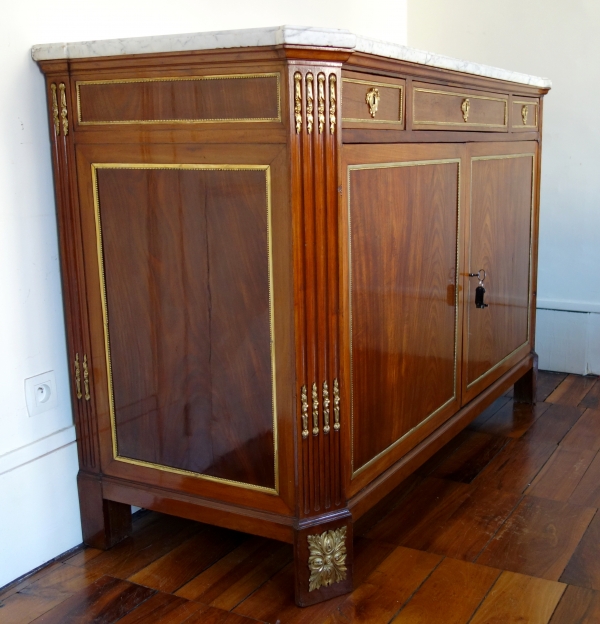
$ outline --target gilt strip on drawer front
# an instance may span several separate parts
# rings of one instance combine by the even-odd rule
[[[461,126],[466,129],[479,128],[488,128],[503,129],[507,128],[508,118],[508,98],[489,95],[478,95],[474,93],[447,91],[414,86],[413,91],[413,126]]]
[[[512,104],[513,104],[512,129],[521,130],[519,129],[535,130],[538,126],[538,109],[539,105],[536,101],[513,100]]]
[[[403,124],[403,102],[404,92],[403,85],[399,84],[368,81],[351,78],[342,78],[343,87],[344,109],[348,115],[343,117],[342,122],[386,124]],[[369,100],[373,100],[373,104],[369,104]]]
[[[258,122],[281,122],[280,73],[269,73],[145,78],[81,81],[76,82],[78,118],[79,125],[134,124],[154,124]]]

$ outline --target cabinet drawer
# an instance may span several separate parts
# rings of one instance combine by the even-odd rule
[[[390,125],[397,129],[404,126],[404,101],[405,84],[404,80],[382,79],[371,80],[372,76],[345,72],[342,78],[342,120],[345,127],[366,127]]]
[[[413,83],[413,126],[415,130],[430,129],[440,130],[495,131],[507,131],[508,105],[508,95],[462,90],[457,90],[453,88],[421,83]]]
[[[76,81],[78,125],[127,124],[217,123],[230,122],[281,122],[280,89],[280,73],[253,74],[142,78],[86,81]]]
[[[512,102],[512,108],[511,129],[513,132],[518,131],[533,131],[538,130],[539,118],[539,99],[535,98],[526,98],[516,97]]]

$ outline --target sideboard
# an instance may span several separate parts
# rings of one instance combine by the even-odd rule
[[[345,31],[282,27],[264,29],[36,46],[32,54],[45,74],[72,392],[80,466],[78,481],[84,541],[108,549],[131,531],[131,505],[293,543],[296,603],[306,606],[352,590],[353,524],[514,384],[515,400],[534,401],[537,358],[534,349],[542,103],[550,81],[362,38]]]

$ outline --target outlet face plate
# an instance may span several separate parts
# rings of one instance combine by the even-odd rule
[[[39,375],[25,379],[25,393],[28,412],[30,417],[54,409],[58,406],[58,398],[56,388],[56,382],[54,370]]]

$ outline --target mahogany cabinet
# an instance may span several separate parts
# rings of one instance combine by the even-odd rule
[[[297,603],[306,606],[352,589],[352,525],[514,383],[516,400],[535,400],[534,329],[542,98],[548,87],[461,73],[344,47],[274,42],[270,45],[124,55],[92,54],[78,58],[37,58],[46,78],[72,388],[80,464],[78,480],[85,543],[106,549],[129,534],[131,504],[284,541],[294,544]],[[475,303],[480,277],[486,290],[481,308]]]

